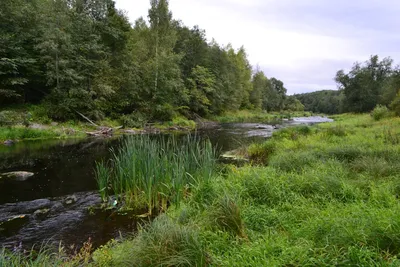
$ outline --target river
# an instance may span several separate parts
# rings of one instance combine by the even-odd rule
[[[46,242],[57,244],[62,240],[64,244],[68,246],[81,244],[90,238],[95,247],[104,244],[109,240],[136,230],[138,220],[126,216],[122,216],[112,212],[101,212],[91,215],[89,207],[100,203],[100,198],[96,192],[97,186],[94,173],[95,161],[106,160],[110,157],[110,148],[117,148],[124,136],[110,138],[24,141],[10,146],[0,145],[0,173],[16,171],[25,171],[34,173],[33,177],[25,181],[18,181],[11,179],[0,179],[0,244],[10,248],[22,246],[28,247],[34,244]],[[232,123],[230,124],[220,124],[208,129],[199,130],[197,134],[203,138],[209,138],[212,144],[221,152],[225,152],[253,142],[260,142],[271,136],[278,126],[259,123]],[[308,125],[332,120],[322,117],[308,117],[306,118],[295,118],[289,121],[283,121],[279,128],[302,124]]]

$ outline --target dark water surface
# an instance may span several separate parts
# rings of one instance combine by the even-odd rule
[[[11,146],[0,145],[0,173],[15,171],[23,171],[34,172],[34,176],[26,181],[15,181],[8,179],[0,179],[0,214],[0,238],[0,246],[21,242],[29,245],[52,238],[56,241],[63,240],[68,244],[80,244],[90,237],[99,245],[118,235],[119,231],[125,232],[134,230],[136,226],[136,221],[124,216],[114,216],[108,213],[101,213],[91,217],[85,208],[100,201],[94,192],[97,188],[94,172],[95,162],[99,160],[106,160],[111,156],[110,148],[119,146],[124,136],[111,138],[28,141],[19,142]],[[200,130],[197,134],[205,138],[209,138],[212,143],[221,152],[232,150],[255,141],[262,141],[271,136],[275,130],[275,126],[259,123],[234,123],[218,125],[210,129]],[[1,221],[7,220],[7,216],[13,216],[23,211],[28,215],[29,222],[25,227],[17,228],[10,232],[2,229]],[[285,121],[278,127],[284,127],[301,124],[311,124],[330,121],[329,119],[320,117],[310,117],[308,118],[296,118],[291,121]],[[45,207],[50,210],[45,220],[32,213],[33,209],[25,208],[36,204],[41,201],[48,204],[39,205],[37,209]],[[68,195],[75,195],[79,198],[76,205],[66,205],[64,198]],[[67,225],[56,226],[64,221]],[[69,221],[68,216],[77,218]],[[52,228],[47,225],[53,223]],[[50,204],[45,202],[51,200]],[[42,233],[38,230],[42,229]]]

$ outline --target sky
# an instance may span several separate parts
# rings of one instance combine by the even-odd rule
[[[213,38],[221,45],[232,44],[234,48],[245,47],[250,62],[253,67],[263,70],[267,77],[276,77],[284,82],[289,94],[302,93],[325,89],[337,89],[336,85],[333,79],[337,71],[341,69],[348,71],[356,61],[361,62],[368,60],[371,55],[377,54],[381,58],[389,56],[397,62],[400,57],[400,0],[235,0],[170,0],[169,5],[174,18],[182,21],[184,25],[191,27],[197,25],[206,31],[206,35],[209,42]],[[147,19],[147,15],[150,5],[148,0],[115,0],[117,8],[124,10],[132,23],[139,17]]]

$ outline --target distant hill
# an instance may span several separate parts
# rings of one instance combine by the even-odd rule
[[[304,106],[306,111],[311,111],[317,113],[333,114],[337,114],[342,112],[342,105],[344,96],[341,91],[333,90],[322,90],[318,91],[309,93],[299,94],[294,95]]]

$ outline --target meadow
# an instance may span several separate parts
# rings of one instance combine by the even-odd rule
[[[400,192],[400,118],[388,117],[376,119],[367,114],[361,115],[346,114],[334,116],[335,122],[309,126],[302,126],[283,129],[274,133],[273,137],[264,143],[251,145],[246,153],[251,163],[243,167],[232,165],[216,166],[212,176],[194,183],[177,202],[172,202],[168,209],[132,236],[123,240],[113,240],[87,257],[86,264],[94,266],[400,266],[400,204],[398,199]],[[13,266],[5,257],[3,253],[0,259],[4,266]],[[76,266],[76,261],[64,260],[63,265]],[[7,259],[15,259],[15,255]]]

